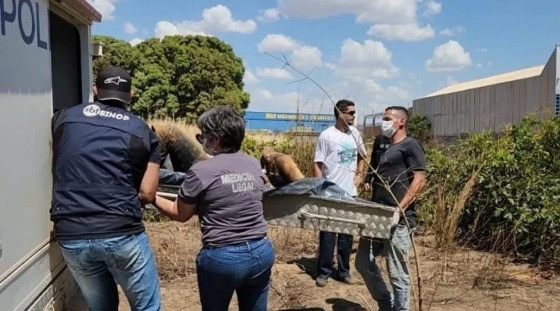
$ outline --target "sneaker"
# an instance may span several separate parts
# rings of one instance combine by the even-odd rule
[[[329,278],[323,277],[317,277],[316,280],[316,286],[321,287],[325,287],[327,285],[328,279]]]

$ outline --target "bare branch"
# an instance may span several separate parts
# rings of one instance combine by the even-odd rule
[[[411,228],[407,218],[406,219],[405,211],[408,206],[402,208],[397,206],[401,215],[405,222],[412,244],[413,252],[416,259],[417,280],[418,290],[418,307],[419,311],[422,311],[422,305],[423,301],[422,294],[422,283],[420,265],[420,260]],[[283,63],[283,68],[288,67],[305,78],[299,80],[301,81],[309,80],[324,93],[331,102],[336,110],[340,113],[341,112],[336,106],[335,102],[326,89],[321,86],[317,81],[310,77],[310,75],[303,72],[289,63],[285,55],[281,53],[283,60],[267,52],[265,54]],[[384,187],[392,197],[393,201],[398,203],[399,201],[391,190],[391,187],[386,180],[379,175],[376,169],[374,169],[368,162],[368,167],[383,183]],[[360,147],[359,144],[358,139],[352,131],[351,134],[357,146]],[[345,125],[349,128],[349,123]],[[409,205],[413,203],[413,200]],[[406,264],[408,265],[408,260]]]

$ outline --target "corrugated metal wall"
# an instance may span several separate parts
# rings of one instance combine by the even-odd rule
[[[556,81],[560,65],[557,60],[559,55],[557,47],[545,66],[540,76],[523,79],[447,94],[414,100],[413,105],[415,114],[426,115],[432,123],[432,133],[436,136],[458,136],[462,134],[478,133],[489,130],[499,132],[508,124],[518,124],[527,114],[536,113],[540,115],[555,113],[555,101],[558,90]]]

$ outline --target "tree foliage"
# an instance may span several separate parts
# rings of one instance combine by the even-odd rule
[[[123,40],[116,39],[108,36],[94,36],[93,41],[98,42],[103,44],[103,57],[95,58],[93,62],[93,73],[95,78],[100,70],[110,65],[118,66],[131,71],[132,73],[138,67],[138,63],[140,56],[137,50],[131,47],[129,43]]]
[[[133,88],[135,95],[131,104],[131,110],[144,117],[165,117],[180,118],[191,121],[211,107],[218,105],[226,105],[234,107],[241,112],[248,107],[249,100],[249,94],[243,90],[244,65],[241,59],[236,56],[231,46],[214,37],[198,36],[169,36],[160,41],[159,39],[149,39],[133,47],[128,42],[105,36],[95,36],[93,40],[104,44],[104,56],[94,60],[94,74],[108,65],[120,66],[130,71],[133,76]]]
[[[431,137],[431,124],[429,120],[426,116],[416,114],[411,116],[408,122],[408,130],[413,137],[423,142],[427,142]]]

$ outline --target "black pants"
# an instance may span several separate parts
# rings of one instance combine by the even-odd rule
[[[332,265],[335,246],[337,244],[338,277],[342,279],[349,277],[350,265],[350,256],[352,248],[353,236],[348,234],[339,234],[321,231],[320,233],[318,263],[318,277],[325,278],[331,276],[333,269]]]

